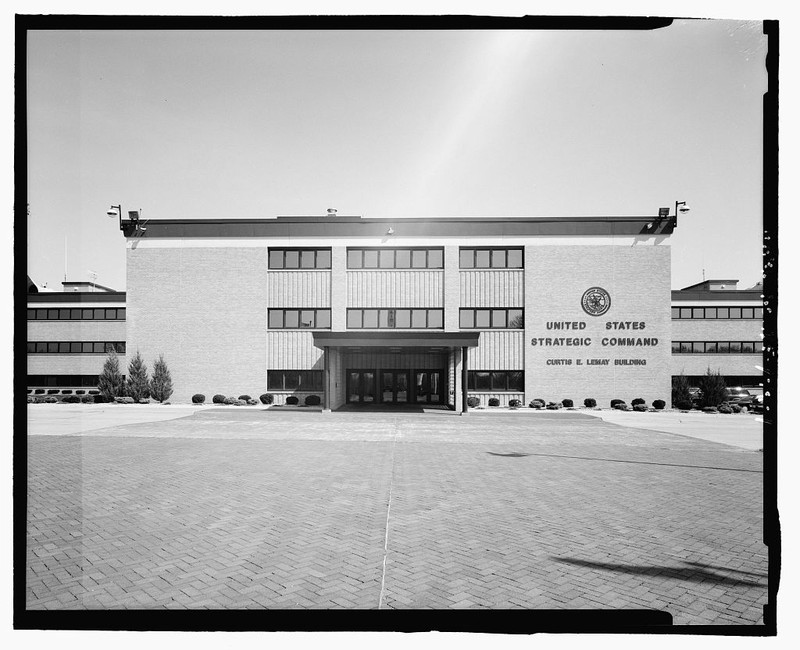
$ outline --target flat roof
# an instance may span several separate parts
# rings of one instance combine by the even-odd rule
[[[397,236],[429,237],[448,236],[548,236],[670,235],[676,226],[673,218],[659,220],[656,216],[530,217],[453,217],[367,218],[356,216],[302,216],[265,219],[149,219],[138,222],[146,229],[137,231],[127,223],[124,230],[126,237],[197,238],[253,237],[257,238],[318,237],[383,237],[391,226]]]
[[[673,290],[670,298],[674,301],[690,301],[694,302],[713,301],[763,301],[762,292],[758,290],[710,290],[706,289],[696,290]]]
[[[31,293],[27,294],[27,304],[36,303],[87,302],[102,302],[119,303],[124,304],[126,299],[126,292],[112,292],[102,291],[100,292],[47,292]]]

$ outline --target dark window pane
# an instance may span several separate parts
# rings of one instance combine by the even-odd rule
[[[402,249],[395,251],[395,268],[410,268],[411,264],[411,251],[408,249]]]
[[[361,310],[356,309],[352,309],[347,311],[347,328],[362,328],[362,314]]]
[[[379,264],[380,268],[384,268],[389,269],[394,268],[394,250],[381,250],[379,253]]]
[[[680,308],[674,307],[672,307],[671,312],[671,317],[672,319],[676,319],[680,318]]]
[[[460,327],[469,329],[474,327],[474,311],[470,309],[461,309],[460,312]]]
[[[460,268],[474,268],[474,249],[461,249],[459,258],[460,260]]]
[[[305,250],[300,252],[300,268],[307,269],[311,269],[315,268],[315,251],[311,250]]]
[[[723,342],[718,342],[717,347],[717,351],[720,353],[729,353],[730,351],[730,347],[729,342],[721,341]]]
[[[116,352],[116,348],[113,342],[106,342],[102,345],[104,345],[104,351],[105,353],[109,353],[113,351]]]
[[[492,390],[499,391],[503,391],[507,389],[507,383],[506,385],[507,375],[505,372],[491,372],[491,384]]]
[[[705,342],[705,346],[704,351],[706,353],[716,353],[717,351],[717,342]]]
[[[506,268],[506,251],[501,249],[499,250],[491,250],[491,268]]]
[[[363,250],[364,260],[364,268],[377,268],[378,264],[378,250]]]
[[[268,371],[267,386],[269,390],[283,390],[283,374],[279,371]]]
[[[105,309],[94,308],[93,313],[93,319],[98,320],[105,320]]]
[[[93,342],[82,342],[81,345],[81,352],[84,353],[93,353]]]
[[[70,351],[70,343],[68,342],[59,342],[58,345],[58,351],[60,354],[69,353]]]
[[[299,312],[296,310],[284,310],[284,328],[298,328],[299,324]]]
[[[58,351],[58,343],[56,342],[48,342],[47,345],[47,352],[50,353],[57,353]]]
[[[754,351],[754,343],[752,342],[742,342],[742,353],[753,353]]]
[[[293,370],[287,370],[283,371],[284,379],[285,390],[298,390],[301,386],[301,372]]]
[[[113,345],[116,352],[120,354],[125,354],[125,342],[115,342]]]
[[[289,250],[284,252],[284,268],[289,269],[295,269],[299,268],[299,257],[300,259],[299,251],[293,250]]]
[[[742,319],[753,319],[754,317],[754,309],[749,307],[747,308],[742,308]]]
[[[704,353],[705,351],[705,346],[704,342],[700,342],[694,341],[696,342],[692,342],[692,349],[693,353]]]
[[[676,341],[672,341],[672,353],[680,353],[681,349],[680,342]]]
[[[412,250],[412,268],[426,268],[426,250]]]
[[[92,309],[82,309],[82,319],[85,320],[92,320],[94,317],[94,310]]]
[[[716,319],[717,315],[717,309],[713,307],[709,308],[705,308],[705,319]]]
[[[81,309],[71,309],[70,312],[70,320],[80,320],[81,316]]]
[[[507,252],[507,268],[523,268],[523,251],[520,249],[512,249]]]
[[[61,320],[69,320],[70,316],[70,309],[59,309],[59,313],[58,318]]]
[[[680,342],[681,350],[682,353],[691,353],[692,351],[692,346],[691,342]]]
[[[680,318],[683,319],[690,319],[692,314],[692,312],[691,308],[682,308],[684,307],[680,308]]]
[[[363,312],[363,328],[377,328],[378,322],[378,309],[364,309]]]
[[[428,253],[428,268],[443,268],[443,251],[439,249],[431,249]]]
[[[71,342],[70,345],[70,353],[80,353],[82,348],[82,343],[80,342]]]
[[[27,309],[27,320],[35,320],[36,318],[36,310],[34,309]]]
[[[36,343],[34,342],[27,342],[27,352],[30,353],[35,353],[36,349]]]
[[[754,308],[754,318],[757,319],[762,319],[763,317],[763,308]]]
[[[741,312],[741,308],[735,307],[731,307],[730,310],[730,318],[733,319],[741,319],[742,317]]]
[[[508,312],[508,327],[512,329],[524,329],[524,322],[523,311],[520,309],[509,309]]]
[[[492,310],[492,328],[506,328],[507,324],[506,314],[506,310]]]
[[[397,328],[411,328],[411,309],[397,309],[395,312],[395,323]]]
[[[741,353],[742,349],[742,345],[741,342],[730,342],[730,352],[733,353]]]
[[[301,310],[300,315],[300,321],[299,326],[302,328],[311,328],[315,327],[315,319],[313,310]]]
[[[48,309],[47,312],[47,319],[50,320],[57,320],[58,318],[58,309]]]
[[[703,319],[705,315],[705,312],[703,308],[693,308],[692,311],[692,318],[695,319]]]
[[[331,268],[331,251],[326,249],[317,251],[316,260],[316,268],[323,269],[327,269]]]
[[[116,309],[106,309],[105,312],[105,319],[108,320],[116,320]]]
[[[483,371],[475,371],[475,389],[481,391],[486,391],[491,390],[491,373]]]
[[[269,269],[280,269],[284,268],[284,254],[282,250],[269,250]]]
[[[411,316],[412,320],[411,324],[412,328],[426,328],[426,310],[422,309],[411,309]]]
[[[726,307],[718,307],[717,310],[717,318],[720,319],[728,319],[729,317],[729,309]]]
[[[443,310],[437,309],[428,310],[428,322],[427,327],[433,329],[438,329],[443,327]]]
[[[278,309],[270,309],[268,317],[268,327],[272,329],[278,329],[283,327],[283,311]]]
[[[45,342],[36,342],[36,352],[39,353],[46,353],[47,351],[47,343]]]
[[[755,353],[759,353],[763,352],[763,343],[760,341],[756,342],[754,342],[754,351]]]
[[[524,392],[524,373],[521,371],[508,371],[508,389],[513,391]]]
[[[479,309],[475,311],[475,328],[490,328],[490,310],[486,309]]]
[[[316,311],[316,327],[322,329],[330,329],[331,325],[331,313],[329,309],[321,309]]]
[[[359,269],[357,268],[362,268],[362,250],[349,250],[347,255],[348,263],[348,268]]]
[[[39,320],[43,320],[47,319],[47,310],[45,309],[36,309],[36,319]]]
[[[475,250],[475,268],[490,268],[490,251],[486,250]]]

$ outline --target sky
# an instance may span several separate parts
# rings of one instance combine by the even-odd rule
[[[679,288],[711,278],[738,279],[743,289],[762,279],[762,94],[767,89],[766,42],[760,21],[678,20],[668,28],[652,31],[235,31],[31,31],[28,46],[28,273],[36,284],[59,290],[65,271],[70,281],[88,280],[94,270],[98,283],[125,291],[125,243],[116,221],[105,216],[111,204],[142,211],[142,218],[269,218],[281,215],[324,215],[327,208],[365,217],[444,216],[641,216],[686,200],[692,211],[681,216],[672,243],[672,287]]]

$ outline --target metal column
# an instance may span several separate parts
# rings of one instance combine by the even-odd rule
[[[468,402],[467,404],[468,396],[468,380],[467,355],[468,347],[461,347],[461,364],[462,366],[461,387],[462,405],[461,412],[463,416],[468,413]]]

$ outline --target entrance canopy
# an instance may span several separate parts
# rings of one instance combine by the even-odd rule
[[[462,347],[478,347],[480,332],[442,332],[400,331],[395,330],[391,332],[367,332],[345,331],[340,332],[318,331],[312,332],[314,346],[321,349],[328,347],[413,348],[425,348],[442,351],[449,348]]]

